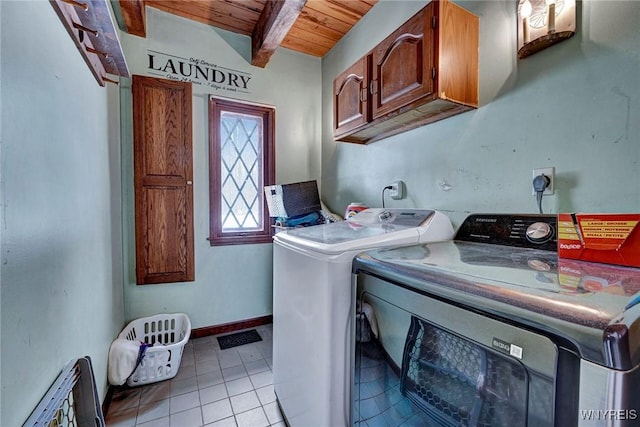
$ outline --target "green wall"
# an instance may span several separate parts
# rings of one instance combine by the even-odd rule
[[[480,17],[480,109],[364,146],[333,142],[331,119],[332,104],[331,91],[333,78],[369,50],[428,2],[383,0],[377,4],[322,61],[323,99],[322,187],[330,207],[340,212],[352,201],[361,201],[373,206],[380,206],[382,188],[393,180],[402,178],[406,182],[407,198],[397,201],[387,199],[386,206],[435,208],[447,212],[456,227],[471,212],[538,212],[531,192],[532,168],[556,167],[556,194],[544,197],[543,208],[546,213],[578,211],[597,212],[636,212],[640,210],[640,13],[640,1],[584,1],[577,4],[577,32],[574,37],[523,60],[516,59],[516,1],[477,1],[457,2]]]
[[[531,194],[531,168],[556,166],[556,194],[543,199],[544,212],[579,211],[638,212],[640,202],[640,1],[587,1],[578,3],[578,33],[571,39],[521,61],[516,59],[515,1],[472,1],[460,3],[480,16],[480,109],[365,146],[334,142],[331,136],[332,79],[418,10],[427,2],[382,0],[322,61],[281,48],[264,69],[249,66],[250,39],[148,9],[148,38],[120,35],[132,73],[147,74],[147,49],[202,58],[253,75],[251,91],[239,98],[276,106],[277,182],[284,183],[321,178],[322,195],[334,211],[341,212],[351,200],[379,206],[382,187],[394,179],[404,179],[409,197],[399,201],[387,200],[387,206],[441,208],[458,225],[469,212],[536,212],[535,199]],[[106,388],[107,348],[128,320],[160,312],[186,311],[197,328],[271,314],[271,244],[211,248],[208,243],[208,161],[206,107],[209,90],[194,87],[194,172],[196,259],[196,282],[136,287],[134,281],[131,107],[130,82],[99,88],[47,1],[0,1],[0,87],[2,120],[0,125],[2,213],[1,308],[1,426],[21,425],[68,359],[86,355],[92,356],[101,399]]]
[[[276,182],[283,183],[320,179],[321,64],[319,59],[282,49],[275,53],[265,69],[250,66],[249,62],[251,49],[250,38],[190,21],[147,7],[147,39],[122,34],[124,50],[132,74],[155,76],[154,68],[162,68],[158,59],[150,71],[148,53],[159,52],[186,58],[202,59],[219,67],[251,75],[247,93],[236,93],[193,83],[194,218],[195,232],[195,282],[139,286],[135,284],[135,243],[134,239],[132,122],[130,82],[124,82],[121,90],[125,235],[125,257],[128,270],[125,274],[125,311],[127,320],[164,312],[184,312],[189,315],[194,328],[216,325],[270,315],[272,311],[272,244],[211,247],[207,239],[209,231],[208,138],[208,95],[228,97],[276,106]]]
[[[118,91],[115,86],[99,87],[50,4],[45,1],[1,1],[0,5],[1,29],[1,122],[2,191],[1,327],[2,349],[0,426],[19,426],[23,423],[68,361],[86,355],[91,356],[101,400],[106,389],[107,353],[111,342],[123,326],[122,255]]]

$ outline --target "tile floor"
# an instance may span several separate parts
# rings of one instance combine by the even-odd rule
[[[378,344],[374,340],[366,343],[356,344],[355,382],[354,391],[354,427],[431,427],[439,425],[431,419],[407,398],[403,396],[400,390],[400,378],[386,360]]]
[[[272,324],[255,328],[264,340],[258,342],[221,350],[215,336],[192,339],[185,346],[178,374],[171,380],[130,388],[126,387],[114,393],[106,419],[106,426],[111,427],[264,427],[272,426],[286,427],[275,399],[272,382]]]

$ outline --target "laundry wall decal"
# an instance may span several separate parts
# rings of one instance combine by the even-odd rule
[[[251,74],[241,71],[221,66],[201,58],[186,58],[152,50],[147,50],[148,63],[147,68],[149,74],[159,76],[170,80],[188,82],[199,85],[206,86],[213,89],[233,92],[250,93],[249,88],[249,84],[252,78]]]

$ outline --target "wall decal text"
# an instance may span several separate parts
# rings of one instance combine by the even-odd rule
[[[188,82],[218,90],[233,92],[250,93],[249,88],[249,84],[252,77],[250,73],[223,67],[200,58],[185,58],[165,53],[149,50],[147,51],[148,61],[148,73],[171,80]]]

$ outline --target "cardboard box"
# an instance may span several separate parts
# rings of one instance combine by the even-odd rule
[[[640,214],[595,214],[579,213],[573,214],[566,213],[558,215],[558,257],[625,266],[640,267]]]
[[[321,210],[320,200],[317,185],[317,181],[308,181],[281,185],[265,186],[264,191],[268,207],[270,217],[290,218]]]

